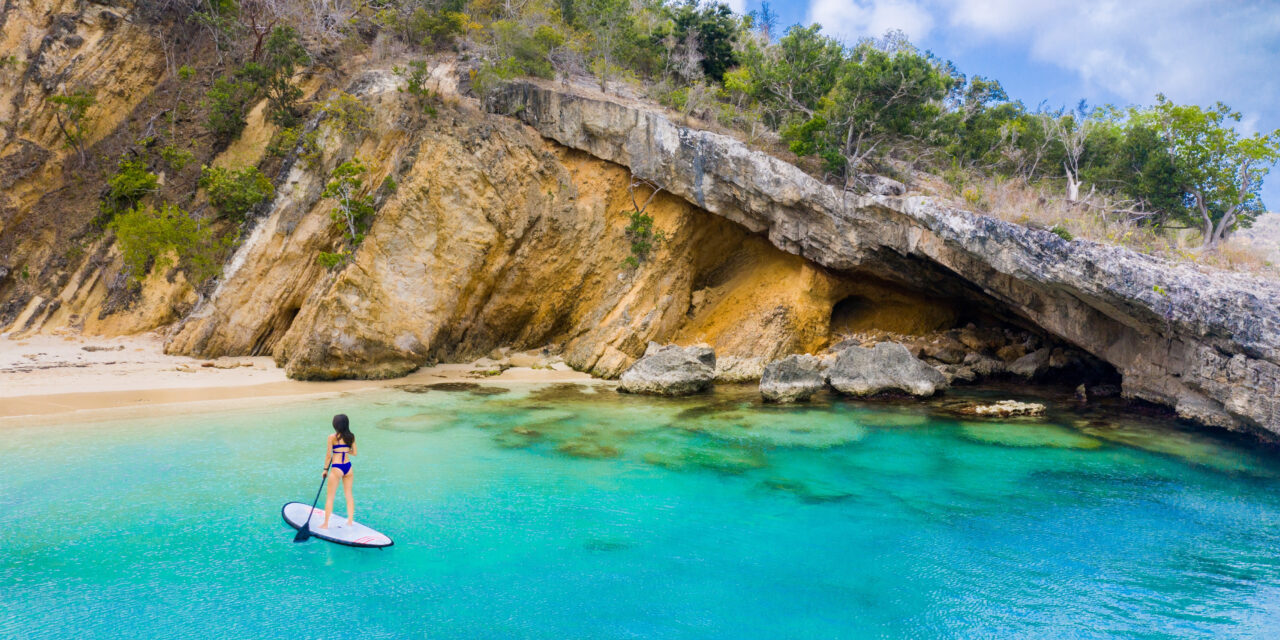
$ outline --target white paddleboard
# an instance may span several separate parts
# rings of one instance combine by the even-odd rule
[[[357,522],[348,525],[345,516],[338,513],[331,514],[328,530],[319,528],[324,521],[324,509],[314,509],[309,505],[290,501],[282,507],[282,515],[287,524],[299,530],[308,519],[308,512],[310,523],[309,530],[311,536],[339,544],[358,547],[373,547],[378,548],[391,546],[393,542],[389,537]]]

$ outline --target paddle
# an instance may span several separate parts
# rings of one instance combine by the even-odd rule
[[[306,520],[298,530],[293,541],[296,543],[307,541],[311,535],[309,528],[310,520],[324,486],[330,466],[327,465],[320,485]]]

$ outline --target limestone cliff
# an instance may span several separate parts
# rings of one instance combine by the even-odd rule
[[[1280,436],[1280,285],[1241,274],[1209,272],[1089,241],[1064,241],[1053,234],[946,207],[926,197],[856,196],[820,183],[789,164],[750,149],[730,137],[679,127],[654,110],[567,93],[534,83],[513,84],[491,102],[496,111],[513,114],[552,140],[619,164],[709,211],[768,237],[772,244],[842,274],[862,272],[933,291],[965,291],[978,304],[999,306],[1114,365],[1123,376],[1125,394],[1176,407],[1179,415],[1215,425]]]
[[[403,375],[427,362],[477,357],[499,346],[562,348],[570,365],[602,375],[616,375],[642,352],[648,340],[706,341],[724,354],[768,358],[820,348],[828,341],[831,307],[851,292],[875,286],[845,280],[681,199],[660,192],[646,210],[667,238],[637,269],[623,264],[632,249],[626,236],[633,178],[625,168],[549,142],[511,119],[485,114],[463,105],[444,107],[436,117],[422,117],[407,101],[388,72],[368,72],[349,89],[379,113],[373,129],[347,140],[321,122],[323,157],[315,167],[294,163],[269,213],[240,248],[212,299],[188,318],[168,345],[173,352],[212,355],[271,352],[291,376],[303,378],[384,377]],[[330,273],[316,262],[317,253],[336,241],[328,215],[332,202],[319,199],[325,177],[335,165],[357,155],[374,168],[367,181],[377,185],[390,175],[397,188],[379,193],[377,218],[351,264]]]

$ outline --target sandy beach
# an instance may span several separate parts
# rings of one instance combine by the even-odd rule
[[[392,380],[350,380],[326,382],[306,382],[287,379],[283,369],[277,368],[270,357],[232,357],[209,360],[163,354],[163,337],[155,333],[113,338],[45,335],[16,339],[0,338],[0,417],[45,416],[90,410],[343,392],[396,385],[459,381],[531,382],[577,381],[586,383],[595,379],[557,364],[554,369],[513,366],[519,358],[506,363],[485,359],[470,364],[446,364],[423,368],[406,377]]]

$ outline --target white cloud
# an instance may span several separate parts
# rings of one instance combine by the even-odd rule
[[[1100,100],[1150,104],[1159,91],[1176,101],[1203,104],[1222,100],[1250,114],[1264,113],[1260,126],[1280,127],[1276,105],[1280,103],[1280,8],[1269,2],[1220,2],[1201,0],[810,0],[808,19],[822,24],[827,32],[852,42],[862,36],[878,37],[888,29],[902,29],[917,45],[927,38],[926,46],[944,57],[964,50],[995,46],[1001,51],[1023,51],[1028,59],[1058,67],[1079,79],[1081,95],[1106,96]]]
[[[849,42],[865,37],[879,37],[889,30],[903,30],[913,42],[929,36],[934,24],[933,14],[913,0],[814,0],[809,9],[808,21],[822,24],[825,32]]]
[[[722,3],[727,5],[737,14],[743,14],[747,13],[746,4],[747,6],[746,0],[722,0]]]
[[[1261,91],[1280,98],[1280,88],[1272,71],[1280,39],[1280,11],[1262,4],[1218,3],[1190,0],[1050,0],[1043,2],[1020,2],[1016,0],[960,0],[945,6],[940,3],[933,6],[936,15],[948,24],[944,38],[949,44],[979,46],[988,42],[1025,47],[1031,58],[1072,71],[1088,88],[1101,89],[1129,102],[1150,103],[1157,92],[1164,92],[1176,101],[1204,103],[1235,96],[1252,97]]]

